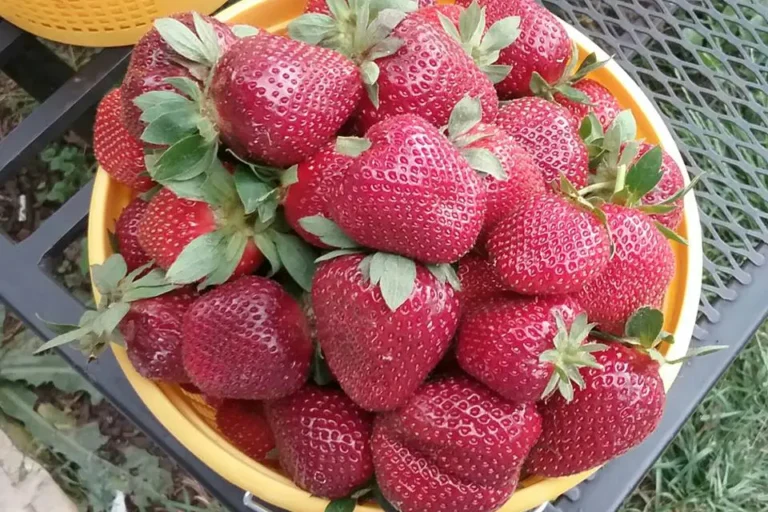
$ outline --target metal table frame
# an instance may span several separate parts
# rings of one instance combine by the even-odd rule
[[[722,353],[686,363],[668,396],[668,405],[660,426],[648,440],[625,456],[608,464],[596,477],[567,493],[554,503],[540,508],[549,512],[608,512],[616,510],[636,485],[768,315],[764,289],[768,281],[768,266],[762,265],[768,256],[768,222],[763,222],[768,212],[752,212],[759,225],[739,226],[737,220],[703,216],[706,242],[718,247],[732,263],[732,269],[724,272],[733,279],[718,279],[720,268],[708,259],[704,270],[715,276],[707,285],[693,345],[723,342],[730,347]],[[0,145],[0,183],[10,177],[28,160],[70,128],[89,138],[96,103],[111,88],[118,83],[126,66],[129,48],[103,50],[76,73],[34,38],[0,19],[0,68],[41,103]],[[0,231],[0,299],[39,335],[48,340],[53,334],[38,318],[73,321],[80,317],[84,307],[50,275],[50,262],[71,242],[85,233],[92,183],[83,188],[24,241],[16,244]],[[697,12],[708,9],[702,0],[556,0],[546,4],[609,51],[617,48],[617,58],[647,92],[652,90],[644,84],[645,70],[633,68],[633,57],[654,40],[668,41],[668,26],[677,24],[673,15],[676,8]],[[110,352],[90,365],[77,350],[62,348],[60,353],[119,409],[229,509],[247,510],[245,503],[254,503],[264,511],[274,512],[279,509],[243,497],[243,491],[222,479],[197,459],[161,426],[132,389]],[[724,222],[732,222],[731,227],[752,243],[747,247],[727,246],[714,231]],[[711,200],[727,176],[696,192],[700,200]],[[686,119],[670,119],[673,130],[691,129],[695,134],[702,131]],[[696,172],[697,152],[687,152],[681,142],[690,169]],[[755,6],[749,8],[768,18],[768,8]],[[758,192],[767,199],[768,177]],[[766,169],[753,170],[763,178]],[[757,110],[768,120],[765,107]],[[624,12],[643,18],[641,23]],[[662,101],[657,91],[650,98]],[[734,260],[730,251],[744,257]]]

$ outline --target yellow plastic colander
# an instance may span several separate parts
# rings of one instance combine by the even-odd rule
[[[134,44],[146,31],[155,18],[181,11],[195,10],[206,15],[224,4],[226,0],[26,0],[0,0],[0,17],[37,36],[64,43],[81,46],[108,47]]]
[[[226,479],[267,502],[284,509],[296,512],[323,512],[329,501],[311,495],[297,487],[274,466],[259,463],[242,454],[216,431],[211,409],[197,396],[186,393],[177,386],[153,382],[139,376],[132,367],[123,348],[115,345],[113,349],[122,369],[138,394],[160,422],[188,449]],[[688,247],[673,243],[676,262],[676,272],[665,299],[665,329],[675,334],[676,343],[665,350],[672,359],[686,354],[695,323],[701,286],[702,258],[701,232],[697,207],[693,194],[688,194],[684,201],[684,220],[678,232],[689,239]],[[632,110],[638,124],[638,136],[653,144],[660,144],[684,170],[682,158],[667,127],[651,102],[615,61],[610,63],[590,76],[611,90],[623,107]],[[88,235],[89,257],[92,264],[102,263],[113,252],[108,235],[121,211],[132,198],[132,191],[112,179],[101,168],[97,175],[91,203]],[[289,21],[301,14],[305,0],[245,0],[219,13],[217,17],[224,22],[256,25],[272,32],[282,32]],[[537,477],[526,479],[500,512],[523,512],[555,498],[589,476],[593,470],[567,477],[546,479]],[[569,34],[579,47],[581,59],[591,52],[596,52],[601,60],[609,57],[586,37],[570,26],[565,25]],[[660,369],[665,388],[669,389],[679,370],[679,366],[666,366]],[[356,512],[374,512],[382,510],[374,504],[357,505]]]

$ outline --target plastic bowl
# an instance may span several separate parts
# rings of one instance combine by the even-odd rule
[[[275,467],[258,463],[244,455],[217,433],[212,420],[212,410],[197,397],[186,393],[175,385],[154,383],[139,376],[131,366],[122,348],[115,345],[113,349],[121,367],[135,390],[156,417],[183,445],[224,478],[267,502],[287,510],[302,512],[323,512],[328,502],[299,489]],[[676,271],[665,300],[664,308],[667,330],[675,334],[677,343],[667,348],[669,357],[678,357],[686,352],[694,328],[701,285],[702,254],[700,225],[697,208],[693,194],[688,194],[684,203],[684,220],[678,232],[689,239],[689,247],[672,243],[676,260]],[[682,170],[686,168],[669,131],[654,106],[615,61],[590,75],[611,90],[623,106],[632,110],[637,121],[639,136],[651,143],[660,143],[674,158]],[[131,191],[113,180],[101,168],[97,175],[91,203],[88,236],[90,263],[102,263],[112,252],[108,235],[121,211],[132,197]],[[248,23],[275,32],[282,31],[290,20],[299,15],[303,8],[303,0],[250,0],[241,2],[221,12],[217,18],[229,23]],[[587,478],[594,470],[562,478],[546,479],[533,477],[526,480],[501,510],[505,512],[523,512],[555,498]],[[567,30],[579,47],[582,58],[591,52],[597,52],[601,59],[608,58],[606,54],[573,27],[566,25]],[[679,370],[679,366],[665,366],[661,370],[665,388],[669,389]],[[377,505],[363,504],[356,508],[357,512],[381,510]]]

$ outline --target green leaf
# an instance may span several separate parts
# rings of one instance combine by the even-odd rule
[[[273,236],[278,254],[283,265],[291,277],[306,291],[310,291],[315,269],[315,262],[316,255],[309,245],[295,235],[289,235],[274,231]]]
[[[484,52],[492,52],[499,51],[511,45],[516,40],[520,33],[519,29],[520,23],[520,16],[510,16],[497,21],[489,28],[480,45],[480,50]]]
[[[581,138],[587,143],[603,138],[604,135],[601,123],[594,112],[590,112],[582,121],[579,132]]]
[[[574,83],[584,78],[591,73],[605,66],[613,58],[611,57],[602,61],[598,61],[597,55],[594,53],[590,53],[582,62],[577,72],[573,74],[570,81]]]
[[[232,31],[235,35],[237,37],[242,39],[243,38],[258,35],[261,31],[256,27],[251,26],[243,24],[239,24],[231,27]]]
[[[195,104],[186,98],[179,95],[178,94],[176,99],[166,101],[155,105],[144,110],[140,118],[141,121],[148,124],[154,121],[164,114],[173,113],[177,113],[181,111],[192,113],[196,112],[196,108]]]
[[[319,263],[343,256],[362,253],[362,249],[340,249],[338,250],[330,251],[322,255],[315,260],[315,263]]]
[[[684,238],[672,230],[668,228],[656,220],[654,223],[657,229],[668,239],[686,246],[688,245],[688,241]]]
[[[461,36],[461,40],[465,42],[471,42],[473,47],[479,46],[481,37],[485,29],[485,17],[484,10],[479,5],[477,1],[473,1],[470,5],[466,7],[459,17],[459,32]]]
[[[269,261],[271,268],[269,276],[271,276],[278,272],[282,267],[281,259],[277,249],[275,240],[269,235],[265,233],[256,233],[253,237],[256,245],[259,250],[265,257]]]
[[[116,253],[110,256],[101,264],[96,264],[91,267],[91,273],[94,284],[100,293],[105,295],[117,290],[119,282],[126,277],[127,271],[127,266],[122,256]]]
[[[497,156],[492,153],[489,149],[483,148],[464,148],[461,152],[464,157],[473,169],[484,174],[488,174],[501,181],[505,181],[509,178],[500,161]]]
[[[482,67],[482,70],[486,75],[492,83],[497,84],[504,80],[509,74],[511,72],[512,66],[508,65],[490,65]]]
[[[240,232],[236,232],[229,237],[224,254],[223,260],[219,262],[219,264],[214,271],[210,273],[200,287],[201,289],[222,284],[229,280],[233,274],[244,254],[249,238],[244,234]]]
[[[357,157],[371,147],[371,142],[367,139],[359,137],[337,137],[335,148],[336,152],[342,155],[353,157]]]
[[[341,19],[350,12],[350,7],[346,0],[327,0],[326,3],[330,12],[334,19],[338,20]]]
[[[664,361],[665,364],[678,364],[688,360],[694,357],[698,357],[714,353],[719,352],[730,347],[726,345],[718,345],[716,346],[711,346],[697,347],[689,349],[685,356],[677,359],[667,360]]]
[[[555,88],[557,91],[568,99],[574,102],[587,105],[591,104],[591,98],[586,94],[582,91],[568,85],[561,85]]]
[[[220,50],[216,33],[212,25],[201,17],[199,13],[193,11],[192,13],[194,25],[199,39],[201,41],[203,50],[208,61],[212,64],[216,62],[220,55]]]
[[[370,275],[372,284],[378,283],[382,296],[390,310],[395,311],[410,297],[414,289],[417,271],[415,262],[405,257],[393,254],[379,252],[373,255],[371,262]]]
[[[298,165],[293,165],[281,173],[280,178],[280,185],[283,187],[288,187],[291,185],[298,183]]]
[[[460,136],[465,134],[479,123],[482,118],[482,106],[479,99],[466,95],[454,107],[450,115],[448,125],[448,133],[451,139],[453,140]]]
[[[219,229],[202,235],[191,241],[182,251],[176,260],[168,270],[166,277],[170,282],[177,284],[187,284],[195,282],[210,274],[215,270],[225,255],[226,243],[226,236]]]
[[[379,75],[380,71],[379,67],[375,62],[371,61],[365,61],[360,67],[361,76],[364,84],[371,85],[377,82]]]
[[[537,72],[533,72],[530,80],[529,87],[532,93],[537,96],[543,97],[549,99],[552,97],[550,84]]]
[[[460,291],[461,289],[461,283],[453,267],[449,264],[430,264],[426,266],[430,272],[436,277],[441,284],[448,282],[455,290]]]
[[[108,336],[111,335],[128,312],[130,308],[130,304],[123,302],[117,302],[110,305],[107,309],[100,311],[98,316],[94,321],[92,325],[92,329],[95,334]]]
[[[176,92],[172,91],[150,91],[145,93],[144,93],[134,99],[133,102],[138,108],[144,112],[161,104],[170,103],[189,102],[189,99],[185,98]]]
[[[299,219],[300,226],[306,231],[318,237],[322,242],[331,247],[346,248],[355,248],[359,245],[348,237],[337,224],[321,215],[312,216]]]
[[[367,42],[369,46],[374,46],[386,40],[393,30],[405,17],[406,13],[400,10],[387,8],[380,11],[374,20],[369,26],[367,32]]]
[[[637,155],[639,149],[640,141],[633,140],[626,143],[621,151],[621,154],[618,163],[619,167],[623,165],[629,167],[634,160]]]
[[[685,187],[677,191],[676,193],[664,200],[657,204],[663,205],[672,204],[674,203],[683,197],[695,187],[698,182],[702,179],[705,173],[703,171],[701,174],[697,175],[691,179],[690,183]]]
[[[664,319],[663,314],[660,310],[649,307],[641,307],[633,314],[627,322],[625,328],[626,336],[638,339],[642,346],[649,348],[655,344],[663,328]]]
[[[197,82],[187,77],[169,77],[164,79],[164,81],[189,97],[195,104],[202,100],[202,92]]]
[[[631,195],[629,202],[634,203],[656,187],[663,175],[661,168],[662,156],[661,148],[656,147],[643,155],[629,170],[626,175],[625,186],[629,191]]]
[[[193,62],[209,65],[214,64],[206,57],[206,51],[201,41],[189,28],[179,21],[173,18],[161,18],[155,20],[154,26],[157,30],[165,42],[177,53],[181,56]]]
[[[343,498],[341,499],[336,499],[330,502],[326,507],[324,512],[353,512],[356,507],[356,500],[349,498]]]
[[[122,299],[125,302],[133,302],[139,300],[157,297],[165,294],[178,288],[178,286],[172,283],[168,283],[157,286],[137,287],[129,290],[124,293]]]
[[[193,111],[181,111],[169,112],[161,115],[146,127],[140,139],[148,144],[163,145],[171,145],[192,134],[196,129],[200,114]]]
[[[207,172],[213,163],[217,152],[217,144],[209,144],[199,135],[195,134],[187,137],[173,144],[155,163],[153,167],[148,169],[152,178],[159,183],[166,183],[170,181],[185,181],[196,177]]]
[[[460,34],[453,22],[442,13],[438,12],[438,18],[443,28],[448,35],[452,38],[459,43],[463,42]]]
[[[274,188],[274,192],[269,194],[257,207],[257,213],[259,218],[262,223],[267,224],[272,222],[276,216],[279,205],[279,190]]]
[[[619,113],[610,126],[606,135],[607,140],[608,134],[611,130],[617,130],[619,134],[618,138],[621,143],[636,139],[637,135],[637,129],[636,122],[631,110],[627,109]]]
[[[287,25],[289,37],[295,40],[304,42],[312,45],[316,45],[336,34],[338,30],[336,20],[329,16],[324,14],[314,13],[308,13],[302,15]]]
[[[393,55],[405,44],[403,40],[395,37],[387,37],[387,38],[374,45],[368,52],[368,60],[373,61],[377,59],[387,57]]]
[[[245,209],[245,214],[250,214],[256,211],[259,205],[268,199],[268,195],[276,189],[271,186],[258,179],[251,171],[243,166],[239,166],[236,171],[234,177],[235,186],[239,197]]]
[[[377,82],[373,84],[365,84],[364,82],[364,87],[369,98],[371,102],[375,109],[379,109],[379,86]]]

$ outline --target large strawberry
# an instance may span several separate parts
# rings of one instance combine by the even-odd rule
[[[600,465],[624,453],[644,440],[656,427],[662,416],[665,400],[663,383],[659,374],[659,364],[646,354],[617,343],[610,343],[607,349],[594,354],[602,368],[588,368],[582,372],[585,388],[575,390],[573,401],[568,402],[562,395],[554,395],[540,405],[543,422],[542,436],[526,460],[526,470],[533,474],[549,477],[565,476],[581,472]]]
[[[144,160],[144,151],[141,142],[126,129],[121,118],[121,88],[110,91],[98,105],[94,126],[93,144],[95,156],[100,165],[108,174],[121,183],[142,192],[150,189],[154,185],[148,175]]]
[[[570,199],[554,194],[530,198],[513,211],[511,215],[497,223],[490,233],[486,246],[490,259],[502,281],[512,290],[524,294],[563,294],[576,292],[599,275],[608,262],[610,254],[610,240],[608,231],[602,222],[599,211],[582,204],[576,204]]]
[[[149,263],[151,260],[140,245],[138,238],[139,225],[148,207],[148,203],[140,197],[136,197],[121,212],[115,226],[115,236],[120,254],[122,255],[125,261],[129,272]]]
[[[485,210],[485,191],[479,178],[459,152],[436,128],[417,116],[405,115],[386,119],[369,130],[365,139],[354,141],[363,149],[341,181],[336,199],[330,204],[331,216],[346,234],[363,246],[404,255],[428,263],[443,263],[455,261],[471,249],[481,229]],[[346,139],[341,141],[347,149],[352,141]]]
[[[373,464],[370,445],[370,439],[373,419],[372,414],[361,409],[340,390],[309,386],[286,398],[271,402],[267,406],[267,415],[275,438],[281,465],[291,479],[300,487],[315,495],[330,498],[341,498],[367,483],[373,475]]]
[[[363,408],[376,411],[395,409],[405,403],[439,361],[448,348],[459,319],[459,297],[450,284],[434,275],[426,268],[402,257],[383,253],[371,255],[345,255],[318,265],[312,287],[312,299],[317,325],[317,336],[331,370],[346,393]]]
[[[478,0],[486,8],[486,18],[489,26],[497,21],[511,16],[520,17],[519,30],[520,34],[515,43],[501,50],[498,60],[499,64],[511,66],[511,71],[505,79],[495,85],[502,100],[530,94],[530,84],[533,73],[536,72],[549,82],[554,82],[563,74],[571,54],[572,43],[562,24],[555,16],[533,0]],[[457,0],[458,5],[468,6],[474,0]]]
[[[336,152],[335,142],[331,142],[318,152],[300,163],[297,168],[297,181],[287,187],[282,203],[286,219],[292,228],[305,240],[320,248],[329,248],[319,238],[306,231],[300,224],[300,219],[319,215],[325,217],[330,217],[330,204],[333,199],[346,171],[352,163],[352,158]]]
[[[242,400],[224,400],[216,411],[216,427],[231,443],[248,456],[257,461],[267,460],[269,452],[275,448],[275,440],[265,415],[263,402]]]
[[[541,170],[547,182],[555,181],[564,174],[576,187],[587,186],[588,170],[588,156],[587,149],[579,134],[577,123],[571,113],[563,107],[538,97],[527,97],[511,101],[500,109],[496,124],[509,134],[530,153]]]
[[[493,297],[504,295],[510,290],[501,280],[492,264],[482,255],[475,253],[470,253],[458,261],[458,276],[461,286],[461,296],[463,308],[469,308],[476,304],[480,304]]]
[[[480,384],[465,376],[442,378],[424,385],[401,409],[378,416],[374,428],[373,451],[378,483],[384,496],[400,511],[493,511],[515,490],[523,461],[540,434],[541,420],[534,404],[515,404],[504,400]]]
[[[599,324],[600,329],[619,334],[623,333],[625,323],[638,308],[644,306],[660,306],[675,269],[675,258],[669,243],[650,218],[640,211],[620,205],[607,204],[602,207],[610,230],[615,252],[610,260],[595,278],[585,283],[583,288],[576,294],[576,299],[586,310],[590,320]]]
[[[289,26],[289,32],[293,38],[333,48],[349,56],[359,63],[368,94],[363,97],[358,114],[358,124],[364,130],[387,118],[404,114],[416,114],[438,127],[445,125],[454,106],[466,94],[482,100],[484,121],[492,121],[498,110],[498,102],[492,80],[500,80],[510,68],[493,65],[500,49],[510,44],[516,36],[517,20],[505,20],[481,39],[485,21],[477,4],[459,25],[463,30],[455,28],[460,14],[458,8],[439,6],[427,7],[408,14],[392,9],[372,8],[373,2],[362,0],[354,8],[339,9],[330,16],[316,13],[303,16]],[[380,2],[386,7],[399,2]]]
[[[312,348],[307,321],[298,303],[274,281],[258,276],[243,276],[202,295],[187,311],[182,324],[184,365],[192,381],[203,392],[216,397],[256,400],[276,399],[298,391],[307,379],[312,352]]]
[[[579,384],[578,368],[596,365],[591,352],[602,347],[595,344],[583,344],[593,325],[588,324],[582,308],[569,296],[547,296],[543,297],[494,298],[466,313],[462,320],[457,337],[457,357],[460,365],[468,373],[507,399],[519,402],[534,402],[556,390],[568,397],[573,395],[572,380]]]
[[[130,62],[122,86],[122,118],[127,129],[137,139],[141,138],[146,126],[146,119],[141,119],[142,111],[135,102],[138,97],[148,92],[161,91],[174,91],[174,86],[165,79],[182,77],[202,81],[208,70],[215,60],[236,38],[232,31],[228,26],[213,18],[192,13],[184,13],[156,20],[155,26],[142,37],[133,49]],[[170,32],[195,39],[195,33],[200,34],[202,20],[212,29],[213,36],[208,45],[192,48],[187,45],[171,44],[160,34]],[[201,64],[198,60],[202,60],[206,64]]]

